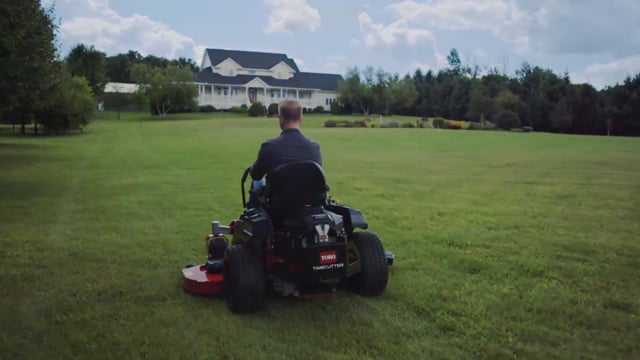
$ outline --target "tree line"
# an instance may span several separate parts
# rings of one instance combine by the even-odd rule
[[[557,74],[550,70],[524,63],[511,77],[493,68],[482,74],[479,67],[463,63],[456,49],[452,49],[447,58],[448,66],[436,72],[416,70],[413,75],[407,75],[400,79],[398,75],[390,75],[380,69],[376,71],[370,66],[361,71],[357,68],[350,69],[339,87],[340,101],[331,108],[333,113],[349,113],[356,111],[367,115],[371,113],[413,115],[424,117],[438,117],[476,122],[488,121],[503,124],[505,128],[516,127],[526,127],[536,131],[583,134],[640,136],[640,73],[622,82],[599,91],[589,84],[572,84],[568,74]]]
[[[109,56],[91,46],[80,44],[74,46],[66,56],[60,57],[57,46],[58,23],[54,15],[54,6],[44,8],[39,0],[5,0],[0,3],[0,74],[0,122],[20,125],[20,133],[24,134],[28,125],[33,123],[36,134],[41,126],[46,133],[59,133],[75,130],[82,130],[88,123],[97,108],[97,102],[111,102],[119,108],[133,102],[140,106],[149,106],[155,113],[164,114],[171,110],[196,106],[197,89],[193,83],[193,74],[199,70],[194,61],[186,58],[168,59],[152,55],[143,56],[135,51]],[[139,94],[104,94],[104,87],[109,82],[139,83],[143,85]]]

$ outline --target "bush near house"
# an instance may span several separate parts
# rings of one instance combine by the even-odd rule
[[[279,111],[279,107],[278,103],[271,103],[268,108],[268,115],[271,116],[278,115]]]
[[[238,113],[242,114],[243,113],[247,113],[247,109],[245,105],[245,107],[239,106],[234,106],[228,109],[228,111],[232,113]]]
[[[313,109],[313,113],[324,113],[325,111],[324,107],[322,106],[317,106]]]
[[[254,117],[261,116],[265,115],[266,111],[266,110],[265,106],[261,103],[259,102],[255,102],[249,107],[248,112],[250,116]]]
[[[216,108],[214,106],[210,105],[199,106],[199,112],[206,113],[216,112]]]

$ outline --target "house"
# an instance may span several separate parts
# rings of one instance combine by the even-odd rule
[[[200,106],[211,105],[218,109],[228,109],[234,106],[249,105],[255,102],[260,102],[266,106],[289,99],[298,100],[302,107],[308,110],[321,106],[328,112],[332,102],[336,100],[338,84],[342,79],[342,75],[305,72],[301,72],[294,60],[284,54],[260,52],[216,49],[207,49],[204,54],[200,69],[196,79],[199,91],[198,102]]]

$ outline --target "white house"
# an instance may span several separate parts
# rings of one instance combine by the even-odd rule
[[[199,90],[198,102],[200,106],[211,105],[218,109],[227,109],[234,106],[248,105],[255,102],[260,102],[266,106],[288,99],[297,99],[303,108],[312,109],[321,106],[328,111],[331,104],[338,97],[337,88],[342,76],[335,74],[329,74],[301,72],[293,59],[289,58],[284,54],[216,49],[207,49],[203,57],[200,71],[197,75],[196,80]]]

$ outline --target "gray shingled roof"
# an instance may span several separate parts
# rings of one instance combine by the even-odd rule
[[[229,76],[223,76],[213,72],[208,68],[197,73],[196,83],[201,83],[225,85],[243,85],[249,82],[255,78],[259,78],[270,86],[275,87],[284,87],[308,89],[318,89],[328,91],[336,91],[339,83],[342,79],[342,75],[332,74],[311,73],[301,72],[295,73],[293,77],[287,80],[277,79],[270,76],[245,75]]]
[[[230,58],[240,65],[245,68],[258,69],[268,69],[276,65],[281,62],[285,62],[289,66],[297,72],[300,72],[295,62],[284,54],[260,52],[217,49],[206,49],[207,53],[213,66],[214,66],[227,59]]]

